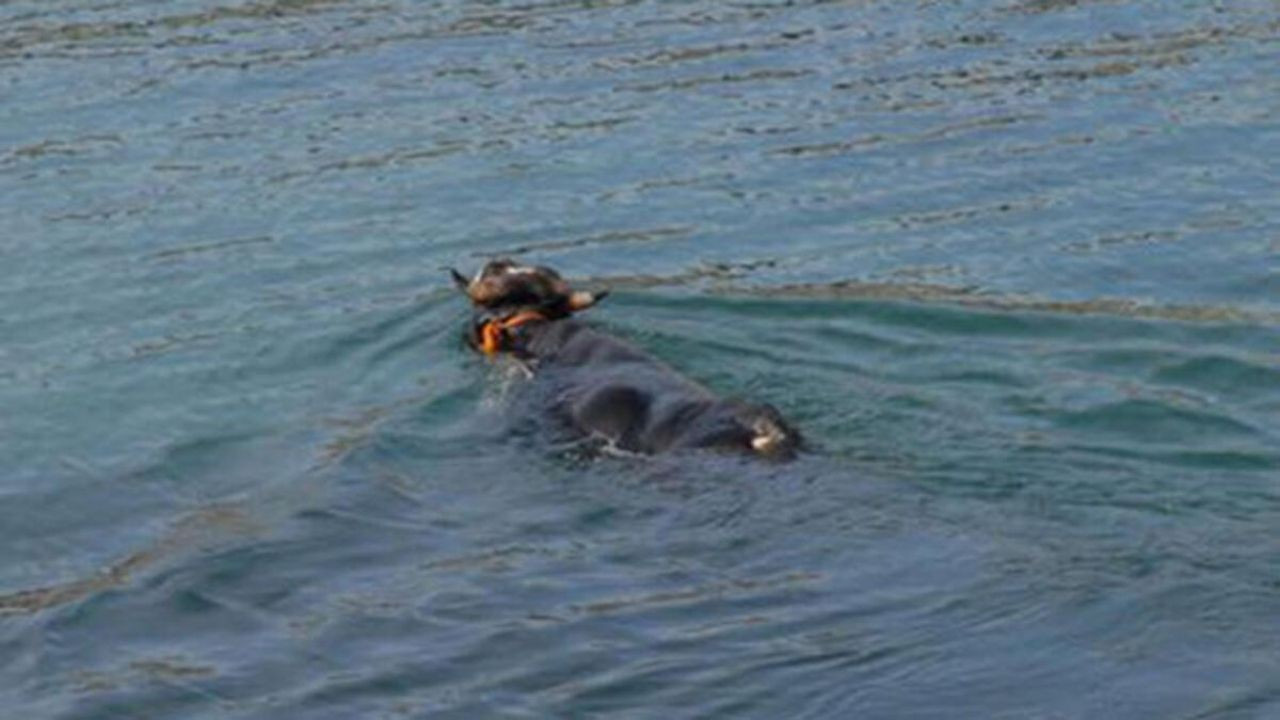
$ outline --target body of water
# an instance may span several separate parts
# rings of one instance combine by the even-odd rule
[[[0,0],[0,715],[18,718],[1277,718],[1280,714],[1280,9],[1273,0],[1078,0],[771,2],[580,0]],[[506,402],[514,380],[460,344],[468,312],[441,267],[471,269],[501,253],[549,265],[614,294],[588,316],[718,391],[774,403],[806,433],[815,449],[785,465],[714,456],[591,458],[552,443]]]

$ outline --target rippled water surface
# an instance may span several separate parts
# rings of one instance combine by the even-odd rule
[[[530,0],[0,0],[0,706],[10,718],[785,717],[824,718],[1280,718],[1280,6],[1270,0],[1040,0],[705,2]],[[513,376],[472,356],[458,340],[468,313],[440,268],[470,268],[499,253],[546,263],[615,294],[590,316],[719,391],[771,401],[807,433],[815,449],[784,466],[703,455],[649,459],[594,457],[552,444],[509,404]]]

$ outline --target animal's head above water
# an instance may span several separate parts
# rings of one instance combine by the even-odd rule
[[[490,261],[473,278],[468,279],[456,270],[450,269],[454,282],[476,306],[495,316],[505,316],[533,310],[549,320],[562,318],[591,307],[606,296],[607,292],[593,293],[574,289],[553,269],[542,266],[521,265],[510,259],[503,258]]]
[[[510,259],[503,258],[490,261],[473,278],[468,279],[456,270],[450,269],[454,282],[476,307],[477,313],[467,338],[472,347],[490,356],[503,352],[519,352],[518,341],[513,340],[520,327],[527,324],[561,319],[591,307],[604,298],[607,292],[594,293],[573,289],[555,270],[542,266],[521,265]]]

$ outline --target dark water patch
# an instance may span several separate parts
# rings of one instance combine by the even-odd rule
[[[340,4],[335,0],[268,0],[264,2],[225,5],[198,12],[155,16],[144,20],[112,22],[108,21],[18,25],[10,29],[12,34],[3,40],[3,47],[13,50],[23,50],[29,46],[56,42],[81,43],[117,37],[130,37],[145,36],[153,28],[164,30],[205,25],[233,19],[280,18],[293,14],[301,14],[322,11]],[[117,11],[119,7],[106,6],[93,9],[97,11]],[[65,12],[48,13],[57,17]],[[36,18],[29,16],[18,20],[30,20]]]
[[[781,42],[776,41],[738,42],[738,43],[664,49],[639,56],[623,57],[616,57],[596,62],[607,67],[618,66],[628,67],[645,66],[668,66],[719,58],[726,55],[730,56],[748,54],[765,50],[771,50],[781,46]],[[781,40],[793,40],[805,37],[804,33],[792,33],[775,36]]]
[[[1273,20],[1262,24],[1248,23],[1189,28],[1172,32],[1155,33],[1147,36],[1118,32],[1089,44],[1071,44],[1045,50],[1046,57],[1051,60],[1060,60],[1073,57],[1154,56],[1174,55],[1207,46],[1219,45],[1242,38],[1271,38],[1280,26]]]
[[[1113,0],[1028,0],[1012,4],[1007,9],[1013,11],[1033,13],[1045,13],[1077,8],[1081,6],[1087,7],[1091,5],[1102,4],[1110,4]]]
[[[692,232],[692,228],[684,227],[659,227],[650,229],[621,230],[597,234],[589,236],[517,246],[497,251],[485,251],[475,255],[483,257],[490,257],[498,255],[520,255],[533,252],[541,253],[572,249],[577,247],[642,242],[659,242],[672,238],[686,237]]]
[[[1139,233],[1126,235],[1111,235],[1099,237],[1090,241],[1074,242],[1064,248],[1075,252],[1091,252],[1104,251],[1112,246],[1139,244],[1150,244],[1176,241],[1180,239],[1180,234],[1173,231],[1144,231]]]
[[[104,135],[86,135],[70,140],[45,140],[40,142],[11,149],[7,154],[2,164],[18,163],[27,160],[35,160],[57,156],[68,157],[100,155],[125,144],[125,139],[114,133]]]
[[[1072,412],[1063,416],[1059,421],[1063,427],[1088,427],[1092,430],[1118,434],[1132,440],[1177,443],[1207,436],[1225,438],[1256,434],[1256,429],[1240,421],[1201,409],[1195,409],[1153,399],[1130,399]]]
[[[1093,315],[1111,315],[1195,322],[1257,324],[1269,324],[1275,320],[1269,312],[1257,314],[1248,309],[1235,307],[1153,306],[1134,300],[1107,298],[1079,301],[1057,301],[1018,297],[1002,297],[974,289],[935,285],[900,283],[881,283],[849,280],[819,285],[799,285],[729,290],[771,297],[863,298],[880,300],[898,299],[953,303],[968,306],[1050,313]]]
[[[912,134],[875,134],[867,137],[849,141],[809,145],[786,146],[770,151],[776,154],[795,157],[838,155],[862,149],[897,143],[909,143],[913,144],[945,139],[951,136],[1035,120],[1034,116],[1004,116],[978,119],[931,128]]]
[[[1177,468],[1211,472],[1217,470],[1226,472],[1249,471],[1266,472],[1280,469],[1280,455],[1257,448],[1243,449],[1232,449],[1228,448],[1200,450],[1192,449],[1168,449],[1152,448],[1136,449],[1129,445],[1117,443],[1109,445],[1095,445],[1077,446],[1073,448],[1097,456],[1120,458],[1166,465]],[[1158,445],[1172,438],[1161,434]]]
[[[409,149],[402,149],[378,155],[351,157],[324,163],[309,170],[294,170],[274,176],[270,182],[277,183],[287,182],[299,178],[313,178],[322,174],[355,170],[363,171],[386,168],[399,168],[428,161],[467,150],[466,145],[459,143],[454,143],[431,148]]]
[[[1280,364],[1275,358],[1255,357],[1204,356],[1188,358],[1160,368],[1153,377],[1155,381],[1191,387],[1229,395],[1242,394],[1256,398],[1271,395],[1271,391],[1280,387]]]
[[[665,91],[682,91],[720,85],[731,85],[745,83],[773,82],[804,77],[812,73],[806,70],[763,69],[750,72],[712,76],[700,76],[664,81],[656,83],[640,83],[618,87],[618,91],[642,93]]]
[[[180,519],[150,546],[136,551],[85,578],[66,582],[58,585],[18,591],[0,595],[0,615],[38,612],[82,600],[94,594],[122,586],[159,563],[172,560],[178,554],[211,549],[218,544],[227,542],[226,537],[233,536],[240,542],[263,531],[244,509],[233,505],[205,507]]]

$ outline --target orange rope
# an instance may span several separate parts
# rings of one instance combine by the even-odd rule
[[[480,350],[487,355],[493,356],[502,350],[502,342],[506,331],[530,322],[540,320],[547,320],[543,314],[535,310],[526,310],[505,319],[498,320],[494,319],[486,321],[480,328],[479,337]]]

